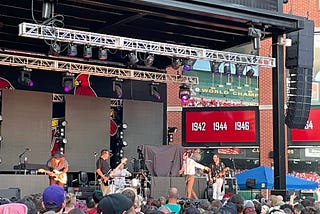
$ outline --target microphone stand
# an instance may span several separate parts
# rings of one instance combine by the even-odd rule
[[[172,172],[174,160],[171,160],[171,162],[169,174],[170,179],[169,181],[170,189],[172,186]]]
[[[98,155],[95,151],[94,156],[94,171],[95,179],[94,184],[96,190],[97,187],[97,174],[96,169],[97,155]]]
[[[28,150],[25,149],[24,152],[21,153],[18,157],[19,157],[19,161],[18,165],[19,167],[19,171],[21,171],[23,169],[22,164],[22,158],[21,160],[22,157]],[[24,169],[25,171],[25,167],[26,167],[24,163]],[[25,173],[26,175],[26,170]]]

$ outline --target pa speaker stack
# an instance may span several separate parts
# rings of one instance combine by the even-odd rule
[[[292,46],[286,48],[286,66],[289,71],[289,90],[287,90],[288,94],[288,106],[286,114],[285,122],[289,128],[293,128],[304,129],[308,119],[311,105],[312,85],[312,73],[314,54],[314,22],[310,20],[302,20],[300,23],[303,29],[293,32],[287,34],[287,38],[292,39]]]

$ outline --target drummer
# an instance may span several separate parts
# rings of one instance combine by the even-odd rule
[[[119,167],[118,167],[112,171],[110,175],[113,179],[113,183],[116,187],[120,188],[124,188],[126,184],[126,177],[130,177],[133,175],[125,168],[125,164],[120,164]]]

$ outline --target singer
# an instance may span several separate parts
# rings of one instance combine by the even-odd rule
[[[96,172],[98,177],[99,185],[100,183],[100,188],[104,196],[108,193],[109,189],[108,185],[109,175],[111,171],[110,163],[109,161],[110,155],[108,149],[102,149],[100,155],[100,156],[96,163]]]

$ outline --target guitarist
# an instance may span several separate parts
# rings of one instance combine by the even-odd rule
[[[222,191],[222,187],[224,180],[225,172],[225,168],[226,170],[224,163],[223,164],[220,160],[220,156],[216,154],[214,154],[212,158],[213,159],[213,163],[211,165],[211,171],[209,174],[209,180],[211,184],[212,182],[213,194],[213,199],[217,199],[220,200],[222,199],[221,195]]]
[[[108,193],[109,189],[108,182],[109,178],[109,174],[111,171],[111,169],[109,159],[110,155],[108,150],[106,149],[102,149],[100,155],[100,156],[96,163],[96,172],[99,180],[100,188],[104,196]]]
[[[45,171],[48,173],[50,181],[50,185],[56,184],[63,188],[65,183],[61,182],[68,171],[69,164],[65,157],[63,153],[56,151],[52,156],[47,162],[47,167],[49,170],[50,171]]]

